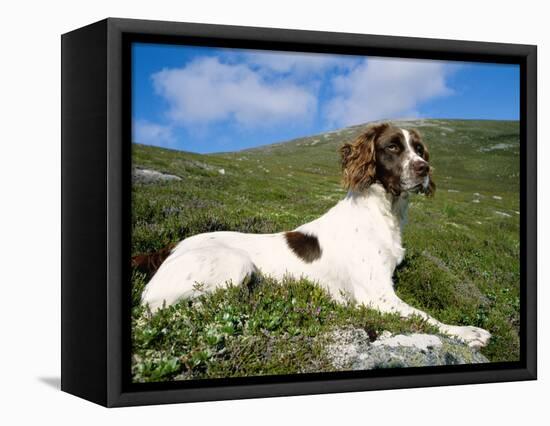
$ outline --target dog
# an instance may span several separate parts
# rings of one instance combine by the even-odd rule
[[[402,245],[402,229],[406,222],[409,198],[412,193],[434,194],[435,188],[427,148],[416,130],[405,130],[384,122],[369,125],[353,142],[344,144],[340,149],[344,188],[348,190],[347,195],[322,216],[291,231],[272,234],[247,234],[235,232],[215,232],[196,235],[182,241],[174,247],[143,290],[142,301],[153,311],[218,287],[241,283],[260,273],[280,280],[285,277],[306,278],[327,289],[337,301],[352,300],[385,313],[397,313],[404,317],[419,316],[445,333],[466,342],[472,347],[484,347],[492,336],[488,331],[472,326],[457,326],[444,324],[422,311],[407,304],[396,295],[392,278],[395,268],[404,258],[405,250]]]

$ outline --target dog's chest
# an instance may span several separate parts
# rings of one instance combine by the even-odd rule
[[[327,220],[330,238],[330,244],[335,248],[334,252],[340,258],[348,263],[352,263],[356,266],[365,265],[372,267],[373,264],[380,265],[386,270],[392,270],[403,260],[405,251],[402,245],[400,217],[395,215],[391,208],[385,208],[381,200],[374,199],[365,205],[358,205],[350,203],[343,203]]]
[[[386,223],[381,224],[359,227],[348,234],[352,249],[347,254],[348,258],[356,264],[377,264],[392,271],[403,259],[405,251],[402,245],[400,230]]]

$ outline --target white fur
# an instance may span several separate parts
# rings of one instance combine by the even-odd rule
[[[392,277],[395,267],[403,260],[405,251],[401,241],[401,228],[405,224],[409,193],[405,192],[397,198],[386,192],[382,185],[374,184],[361,193],[351,192],[320,218],[299,227],[295,231],[317,236],[322,252],[321,257],[310,263],[305,262],[291,251],[287,244],[284,233],[268,234],[246,234],[234,232],[217,232],[195,235],[180,242],[161,266],[144,290],[142,300],[154,311],[166,304],[170,305],[181,299],[196,296],[199,290],[206,291],[232,283],[239,284],[252,274],[259,272],[279,280],[286,276],[307,278],[326,288],[335,299],[342,300],[344,296],[384,312],[397,312],[404,316],[418,315],[447,333],[465,340],[472,346],[485,346],[491,335],[486,331],[478,328],[452,326],[443,324],[423,312],[408,305],[397,297],[394,290]],[[413,154],[408,160],[415,159]]]

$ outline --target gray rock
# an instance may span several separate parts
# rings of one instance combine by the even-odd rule
[[[146,184],[158,182],[169,181],[180,181],[183,179],[180,177],[175,175],[163,173],[155,170],[142,168],[134,168],[133,173],[133,181],[136,183],[142,183]]]
[[[510,148],[515,148],[519,145],[519,141],[518,143],[500,143],[493,145],[479,148],[480,153],[481,152],[488,152],[498,150],[506,150]]]
[[[486,357],[466,344],[456,339],[441,335],[421,334],[404,334],[392,335],[388,332],[382,333],[376,340],[371,342],[367,333],[363,329],[349,328],[334,331],[330,337],[331,343],[327,348],[327,355],[334,368],[338,370],[367,370],[385,368],[397,368],[484,363],[490,362]]]

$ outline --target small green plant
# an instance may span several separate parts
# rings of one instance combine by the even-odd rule
[[[437,331],[419,318],[402,319],[397,315],[384,315],[376,311],[352,304],[344,305],[336,303],[324,289],[306,280],[295,280],[287,279],[280,283],[261,276],[252,290],[245,286],[232,286],[203,295],[192,301],[184,301],[160,310],[153,315],[144,307],[136,305],[133,311],[133,356],[132,371],[136,381],[154,381],[181,378],[188,379],[326,371],[331,368],[324,352],[329,332],[338,327],[349,327],[362,328],[373,338],[385,330],[396,332],[421,331],[432,332]]]

